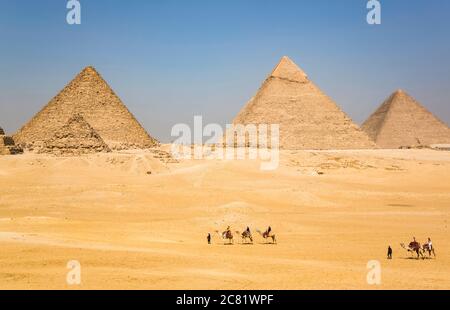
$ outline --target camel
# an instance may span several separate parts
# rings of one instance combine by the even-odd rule
[[[228,240],[228,244],[234,244],[234,238],[233,234],[230,230],[226,230],[220,234],[219,231],[216,231],[217,234],[224,240]]]
[[[244,244],[253,244],[253,239],[252,235],[250,231],[245,230],[245,231],[241,233],[237,231],[236,232],[237,234],[241,236],[243,245]]]
[[[276,236],[277,235],[273,234],[270,232],[268,230],[263,233],[259,230],[256,231],[265,239],[266,243],[268,243],[267,241],[269,238],[272,239],[272,244],[276,244],[277,243]]]
[[[413,254],[414,253],[418,254],[417,255],[417,258],[423,257],[423,250],[419,242],[416,241],[412,241],[407,248],[404,243],[402,243],[400,244],[402,248],[406,249],[409,252]]]
[[[436,256],[435,252],[434,247],[429,247],[431,246],[427,243],[425,243],[424,245],[423,243],[422,249],[423,253],[427,253],[428,252],[430,258],[432,253],[435,258],[436,258]]]

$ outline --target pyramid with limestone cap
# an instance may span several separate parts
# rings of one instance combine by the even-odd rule
[[[54,133],[67,123],[74,115],[79,114],[86,120],[111,149],[149,148],[157,145],[157,141],[149,135],[96,70],[92,67],[87,67],[80,73],[28,123],[18,131],[14,137],[17,143],[23,147],[31,149],[42,146],[43,142],[53,137]]]
[[[407,147],[428,146],[434,144],[446,144],[450,143],[450,130],[448,126],[436,117],[417,101],[403,90],[397,90],[374,112],[362,126],[362,128],[381,148],[394,148]]]
[[[263,124],[279,124],[280,134],[279,146],[283,149],[362,149],[376,147],[370,139],[332,100],[322,92],[294,62],[287,57],[283,57],[279,63],[264,82],[255,96],[250,100],[233,121],[235,125],[239,124],[246,125],[252,124],[256,125]]]

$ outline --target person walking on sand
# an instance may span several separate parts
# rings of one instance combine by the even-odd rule
[[[388,248],[387,258],[390,259],[392,259],[393,253],[393,251],[390,245]]]
[[[208,244],[211,244],[211,234],[209,233],[208,232],[207,239]]]

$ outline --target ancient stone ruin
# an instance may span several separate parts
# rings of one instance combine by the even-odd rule
[[[4,131],[0,126],[0,155],[11,155],[22,154],[23,152],[22,148],[16,145],[12,137],[6,136]]]
[[[16,143],[30,150],[42,148],[44,142],[53,139],[54,134],[58,132],[75,115],[81,115],[86,121],[111,149],[117,150],[128,149],[144,149],[157,146],[158,142],[148,134],[96,70],[92,67],[87,67],[80,73],[28,123],[14,136]]]
[[[429,146],[436,144],[450,144],[450,130],[448,126],[436,117],[412,97],[402,90],[399,90],[395,92],[374,112],[362,126],[362,129],[376,142],[379,147],[386,148],[411,148]]]
[[[107,144],[103,140],[89,124],[84,119],[81,115],[76,114],[66,124],[56,131],[53,137],[43,142],[42,146],[39,150],[40,153],[48,153],[63,156],[80,156],[80,155],[111,151]]]
[[[375,144],[370,139],[340,108],[314,84],[300,68],[287,57],[283,57],[280,62],[262,85],[258,92],[247,104],[232,123],[245,125],[252,124],[280,124],[280,149],[357,149],[374,148]]]

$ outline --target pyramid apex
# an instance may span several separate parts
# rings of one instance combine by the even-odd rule
[[[272,77],[289,80],[297,82],[307,82],[308,78],[306,74],[287,56],[283,56],[269,77]]]
[[[96,67],[89,65],[91,66],[87,66],[80,72],[84,73],[93,74],[98,74],[98,71],[94,68]]]
[[[411,101],[411,100],[415,101],[415,99],[410,96],[407,92],[402,89],[398,89],[391,95],[390,100],[391,102],[404,101],[404,100]]]
[[[284,60],[290,61],[293,62],[288,56],[285,55],[281,57],[283,58],[280,59],[280,62]]]
[[[94,66],[89,65],[89,66],[84,67],[78,74],[78,76],[93,76],[91,77],[101,76],[99,72],[96,70]]]

